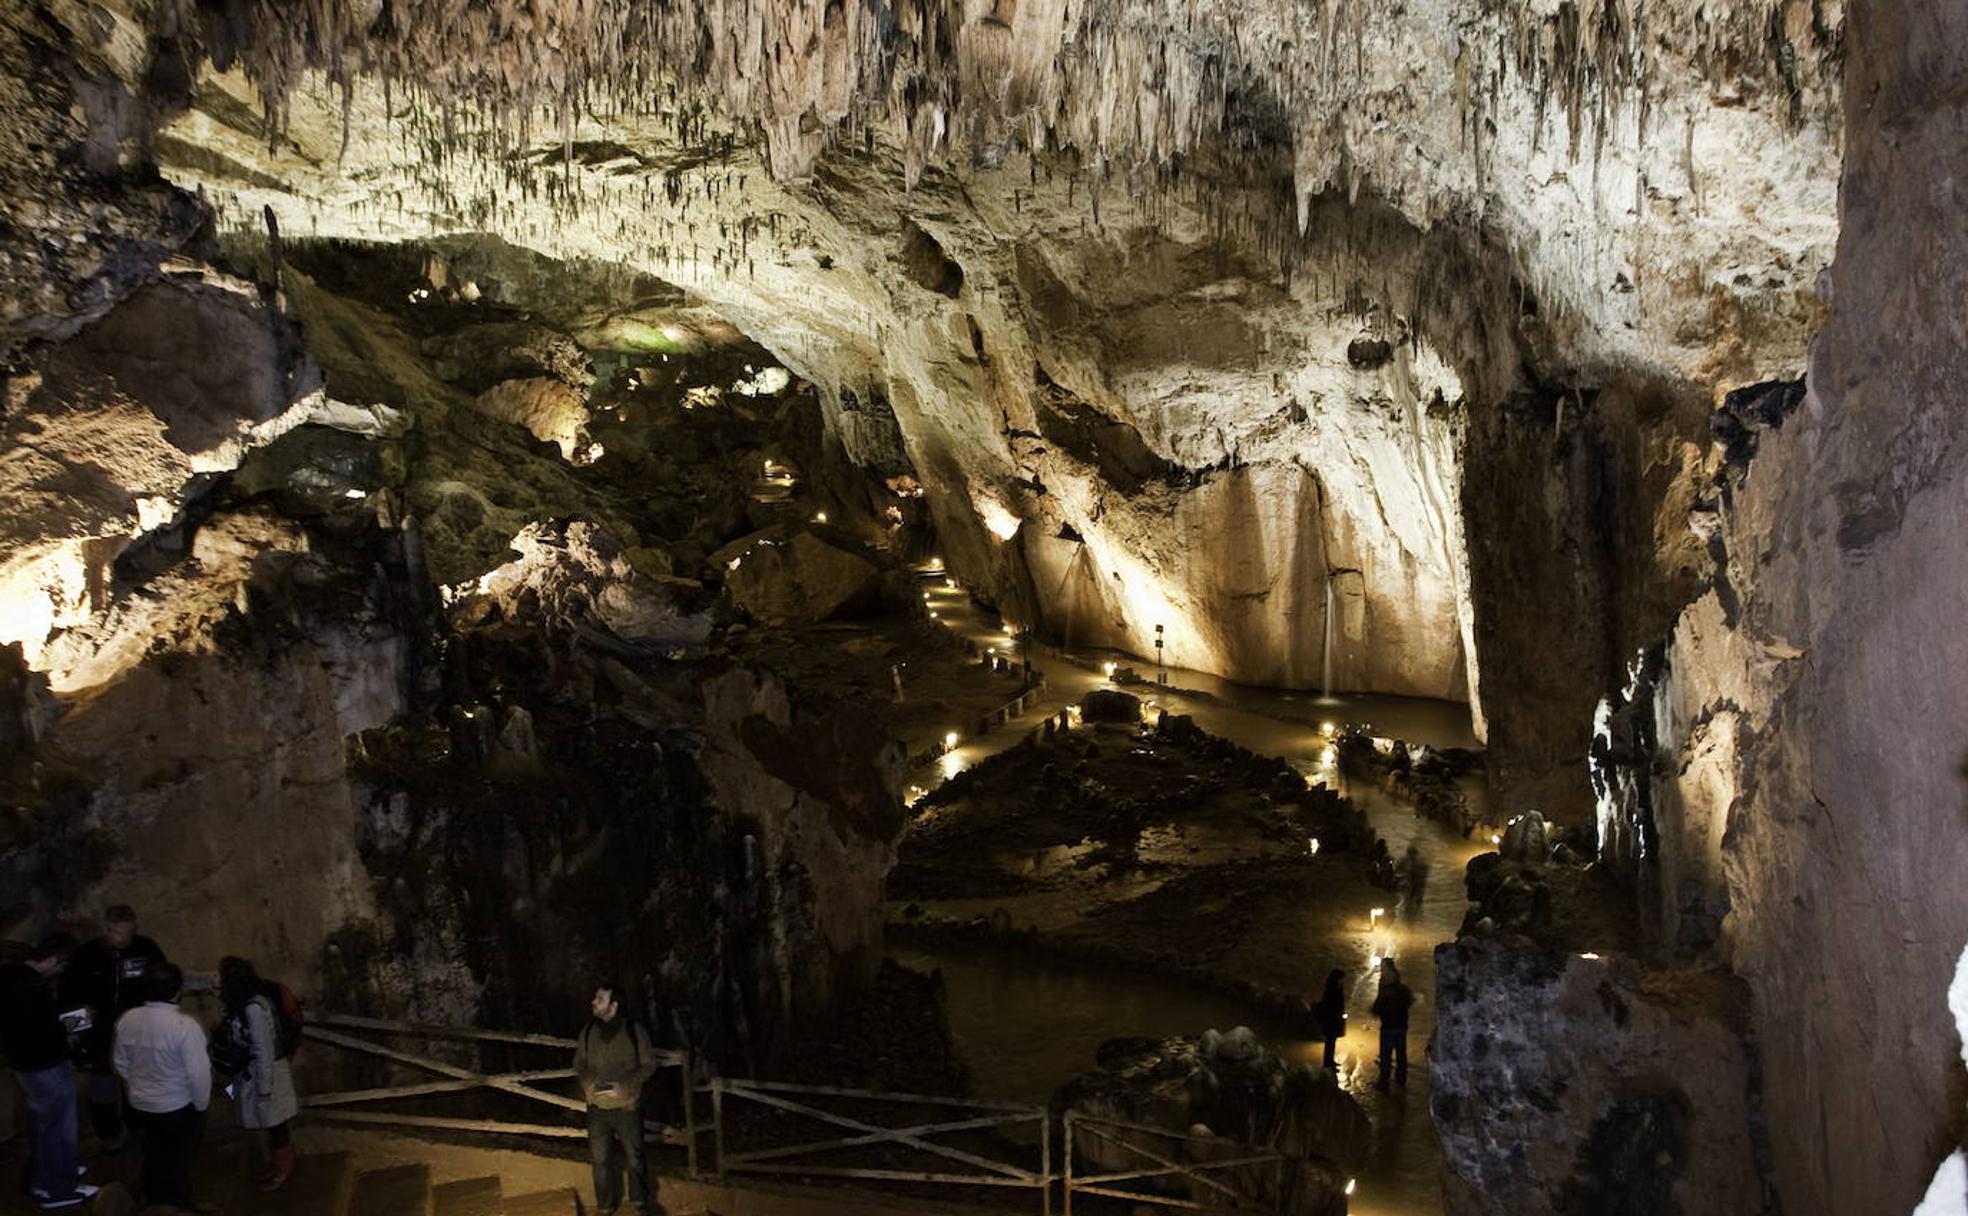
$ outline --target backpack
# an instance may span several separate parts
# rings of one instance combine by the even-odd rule
[[[285,1059],[293,1056],[302,1038],[305,1025],[304,1007],[299,997],[283,983],[269,981],[265,994],[273,1011],[276,1035],[276,1058]]]

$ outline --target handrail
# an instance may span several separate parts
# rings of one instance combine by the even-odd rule
[[[429,1038],[527,1045],[571,1052],[578,1041],[551,1036],[418,1024],[348,1015],[324,1014],[311,1018],[302,1030],[307,1038],[437,1074],[446,1080],[324,1094],[305,1099],[302,1106],[313,1114],[338,1121],[567,1138],[586,1136],[585,1128],[488,1120],[471,1120],[381,1112],[361,1112],[344,1109],[354,1104],[485,1088],[575,1112],[587,1112],[586,1101],[534,1087],[529,1082],[569,1079],[576,1075],[571,1068],[482,1073],[423,1054],[403,1050],[340,1032],[354,1030]],[[649,1057],[660,1069],[679,1069],[685,1122],[679,1137],[659,1123],[644,1121],[645,1135],[654,1130],[665,1142],[681,1141],[687,1151],[687,1168],[693,1177],[697,1172],[697,1134],[692,1082],[692,1058],[688,1052],[653,1048]]]
[[[691,1055],[663,1048],[653,1054],[661,1068],[679,1068],[684,1110],[682,1129],[645,1123],[665,1141],[686,1147],[690,1175],[698,1175],[698,1138],[704,1130],[715,1135],[714,1173],[756,1173],[1039,1190],[1044,1216],[1051,1216],[1053,1183],[1063,1181],[1064,1214],[1071,1216],[1074,1194],[1114,1197],[1140,1204],[1204,1212],[1243,1211],[1267,1202],[1207,1173],[1267,1165],[1276,1166],[1281,1187],[1290,1156],[1273,1149],[1131,1121],[1069,1111],[1063,1120],[1063,1158],[1054,1173],[1051,1112],[1043,1107],[1000,1101],[778,1081],[714,1077],[704,1086],[693,1085]],[[568,1067],[488,1073],[349,1034],[344,1030],[572,1050],[578,1041],[552,1036],[411,1023],[325,1013],[311,1018],[303,1031],[308,1038],[437,1074],[443,1079],[317,1095],[303,1103],[312,1114],[346,1122],[573,1139],[587,1135],[584,1127],[349,1110],[349,1105],[487,1088],[571,1111],[586,1111],[586,1101],[536,1087],[535,1083],[573,1078]],[[844,1135],[739,1152],[727,1143],[726,1096],[839,1129]],[[1040,1163],[1036,1171],[931,1140],[934,1136],[1036,1122]],[[825,1109],[811,1100],[827,1098],[936,1107],[970,1114],[893,1127]],[[788,1160],[882,1145],[941,1159],[943,1166],[920,1170],[834,1165]],[[1147,1163],[1137,1168],[1075,1173],[1073,1155],[1075,1135],[1095,1138]],[[1116,1133],[1134,1133],[1181,1145],[1207,1145],[1236,1154],[1216,1160],[1184,1161]],[[1119,1184],[1178,1178],[1231,1204],[1228,1208],[1173,1195],[1126,1189]],[[698,1126],[696,1095],[711,1096],[712,1116],[708,1127]]]
[[[1250,1211],[1252,1205],[1267,1205],[1264,1199],[1248,1195],[1218,1179],[1205,1176],[1207,1172],[1269,1164],[1276,1167],[1277,1185],[1283,1186],[1284,1168],[1291,1158],[1277,1150],[1123,1120],[1069,1111],[1064,1120],[1064,1212],[1070,1216],[1075,1193],[1126,1199],[1138,1204],[1205,1212]],[[1154,1167],[1075,1175],[1072,1144],[1076,1133],[1095,1137],[1124,1152],[1146,1159]],[[1241,1155],[1209,1160],[1180,1162],[1116,1134],[1117,1130],[1150,1135],[1183,1144],[1201,1144],[1241,1151]],[[1228,1208],[1185,1198],[1125,1189],[1112,1184],[1178,1177],[1228,1199]]]
[[[1044,1216],[1051,1214],[1051,1115],[1045,1108],[1012,1103],[796,1083],[713,1078],[708,1088],[713,1100],[713,1130],[716,1136],[715,1170],[719,1177],[742,1172],[1040,1190]],[[726,1096],[836,1127],[850,1134],[739,1153],[727,1144]],[[1036,1171],[932,1141],[931,1137],[955,1132],[980,1130],[1029,1122],[1038,1124],[1040,1160]],[[899,1127],[876,1124],[813,1105],[795,1097],[835,1097],[933,1106],[980,1113],[968,1118],[941,1119]],[[965,1167],[971,1172],[954,1172],[947,1167],[914,1170],[787,1161],[801,1155],[824,1155],[876,1145],[891,1145]]]

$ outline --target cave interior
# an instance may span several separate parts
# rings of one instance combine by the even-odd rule
[[[448,1216],[608,1211],[579,1120],[600,1098],[567,1064],[604,985],[660,1057],[642,1098],[655,1191],[669,1212],[1150,1211],[1165,1203],[1300,1216],[1963,1216],[1968,1213],[1968,529],[1968,0],[897,0],[19,0],[0,15],[0,654],[0,967],[69,1005],[73,969],[133,915],[187,979],[179,1004],[214,1040],[241,1012],[220,962],[245,957],[306,1009],[292,1148],[225,1088],[193,1153],[197,1192],[233,1212]],[[0,1156],[30,1172],[52,1116],[91,1169],[94,1211],[168,1210],[157,1163],[182,1146],[109,1134],[88,1034],[126,1035],[122,997],[73,1042],[80,1115],[20,1106],[27,1046],[0,1084]]]

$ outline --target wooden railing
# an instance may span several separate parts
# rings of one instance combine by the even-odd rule
[[[566,1123],[550,1124],[413,1114],[387,1110],[353,1110],[348,1107],[440,1094],[488,1089],[580,1114],[588,1109],[584,1100],[536,1087],[538,1082],[573,1079],[572,1067],[502,1072],[480,1072],[427,1055],[390,1046],[364,1035],[522,1045],[574,1052],[576,1040],[544,1035],[425,1025],[343,1015],[312,1015],[303,1033],[309,1039],[437,1074],[445,1080],[312,1095],[303,1100],[303,1108],[310,1116],[340,1122],[556,1138],[586,1138],[586,1126]],[[697,1144],[690,1054],[668,1049],[651,1049],[661,1073],[675,1072],[683,1110],[683,1127],[674,1130],[653,1121],[645,1122],[645,1134],[686,1148],[690,1173],[697,1173]]]
[[[691,1056],[683,1051],[652,1049],[661,1072],[675,1072],[683,1113],[681,1128],[645,1122],[650,1138],[685,1148],[689,1174],[699,1176],[699,1137],[713,1136],[712,1172],[720,1179],[742,1173],[1038,1191],[1042,1216],[1051,1216],[1054,1182],[1063,1183],[1064,1214],[1071,1216],[1075,1195],[1119,1198],[1137,1204],[1210,1213],[1275,1211],[1290,1159],[1276,1151],[1071,1111],[1064,1118],[1060,1171],[1053,1168],[1052,1118],[1044,1107],[916,1094],[725,1078],[693,1086]],[[577,1041],[553,1036],[434,1026],[341,1015],[316,1015],[304,1028],[307,1039],[436,1074],[435,1080],[311,1095],[303,1103],[309,1117],[347,1123],[569,1139],[587,1136],[585,1125],[452,1117],[358,1108],[409,1098],[483,1090],[516,1096],[570,1113],[586,1112],[584,1100],[538,1086],[575,1077],[571,1067],[479,1071],[378,1040],[385,1038],[444,1040],[574,1050]],[[735,1145],[733,1108],[744,1102],[781,1118],[780,1128],[797,1119],[826,1125],[842,1134],[748,1148]],[[1036,1169],[938,1141],[939,1137],[1028,1126],[1036,1131]],[[1102,1172],[1074,1171],[1075,1141],[1096,1140],[1145,1165]],[[844,1105],[946,1110],[951,1116],[901,1124],[841,1110]],[[854,1162],[854,1154],[884,1148],[914,1159],[922,1168]],[[1242,1178],[1224,1173],[1270,1167],[1269,1196],[1252,1194]],[[1183,1179],[1186,1196],[1145,1188],[1142,1184]],[[1193,1144],[1227,1155],[1216,1159],[1182,1160]],[[710,1121],[700,1126],[696,1098],[710,1097]]]
[[[1273,1211],[1281,1194],[1287,1157],[1273,1150],[1254,1148],[1213,1137],[1191,1135],[1157,1127],[1070,1112],[1064,1118],[1064,1213],[1071,1216],[1075,1194],[1120,1198],[1139,1204],[1211,1213]],[[1075,1173],[1073,1155],[1076,1138],[1094,1138],[1121,1151],[1123,1157],[1146,1160],[1145,1167],[1095,1173]],[[1238,1186],[1236,1180],[1210,1176],[1227,1170],[1245,1170],[1255,1166],[1270,1166],[1273,1182],[1270,1200]],[[1123,1189],[1119,1184],[1178,1178],[1188,1183],[1190,1192],[1210,1195],[1210,1202],[1143,1189]],[[1185,1145],[1206,1145],[1215,1151],[1232,1150],[1236,1155],[1204,1160],[1176,1160]],[[1173,1147],[1165,1153],[1146,1146],[1144,1139],[1170,1142]]]
[[[1043,1107],[961,1099],[944,1096],[870,1091],[824,1086],[715,1078],[708,1089],[713,1101],[716,1174],[752,1173],[1039,1190],[1043,1214],[1051,1216],[1051,1119]],[[739,1101],[840,1129],[847,1135],[743,1151],[733,1150],[727,1133],[729,1107]],[[1032,1169],[935,1141],[934,1137],[1012,1127],[1031,1123],[1037,1132],[1037,1169]],[[950,1110],[956,1117],[900,1125],[873,1122],[826,1108],[842,1102]],[[840,1155],[877,1146],[898,1148],[925,1162],[928,1168],[908,1169],[838,1163]]]

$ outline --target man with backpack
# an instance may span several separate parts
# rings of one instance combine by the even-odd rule
[[[644,1086],[660,1064],[646,1031],[622,1010],[619,984],[605,983],[596,986],[591,1004],[592,1017],[580,1032],[573,1066],[587,1102],[588,1127],[598,1216],[614,1214],[622,1204],[621,1172],[616,1163],[617,1145],[625,1156],[630,1191],[640,1216],[657,1216],[663,1211],[654,1196],[648,1171],[641,1107]]]

